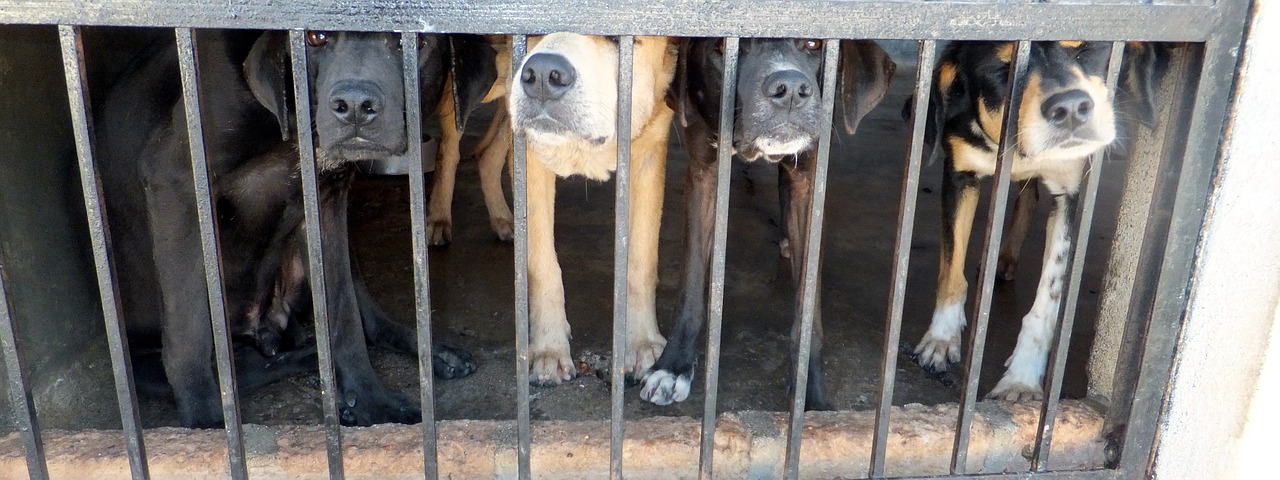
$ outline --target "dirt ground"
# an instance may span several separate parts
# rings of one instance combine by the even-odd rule
[[[832,151],[823,252],[825,355],[828,392],[839,409],[874,409],[883,346],[897,214],[909,133],[900,113],[915,76],[914,57],[900,55],[898,73],[889,96],[862,124],[856,137],[838,137]],[[470,378],[436,382],[436,416],[442,419],[513,419],[516,405],[514,340],[512,244],[498,241],[490,229],[480,193],[475,161],[465,158],[458,175],[452,245],[430,250],[430,261],[434,334],[449,336],[472,350],[480,367]],[[719,410],[786,410],[787,344],[793,309],[789,266],[779,254],[780,223],[776,166],[738,162],[733,167]],[[559,181],[555,238],[563,270],[574,358],[605,366],[610,352],[612,308],[613,184],[574,178]],[[394,318],[411,323],[414,308],[407,178],[403,177],[366,177],[357,185],[351,206],[352,238],[372,292]],[[954,402],[959,398],[959,375],[936,376],[924,372],[911,361],[908,353],[929,325],[937,267],[940,163],[923,166],[895,390],[894,404]],[[1096,306],[1124,164],[1113,159],[1103,166],[1103,192],[1094,226],[1064,387],[1066,397],[1080,397],[1085,393],[1085,364],[1092,339]],[[998,381],[1036,287],[1048,201],[1045,195],[1025,247],[1018,280],[998,285],[981,380],[983,394]],[[687,156],[673,133],[661,234],[658,297],[659,328],[670,331],[682,246],[682,195]],[[320,423],[319,376],[301,374],[242,397],[244,422],[264,424]],[[609,385],[604,378],[583,376],[554,388],[532,387],[531,409],[534,419],[603,419],[609,416]],[[638,386],[626,391],[627,418],[658,416],[702,416],[703,380],[699,374],[688,401],[663,408],[640,400]],[[374,364],[386,382],[417,399],[417,360],[374,349]],[[148,426],[177,425],[176,415],[168,399],[143,399],[144,423]],[[981,205],[969,257],[971,284],[976,276],[985,207]],[[488,120],[486,110],[469,123],[475,131]],[[464,144],[464,157],[477,137],[471,135]]]

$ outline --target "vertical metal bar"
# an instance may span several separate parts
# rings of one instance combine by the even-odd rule
[[[617,109],[616,113],[617,161],[615,191],[615,218],[613,340],[611,378],[611,433],[610,478],[614,480],[622,480],[622,446],[624,435],[624,380],[627,339],[626,332],[628,306],[627,279],[630,238],[629,226],[631,154],[631,120],[634,42],[634,36],[620,36],[618,47]]]
[[[513,133],[513,168],[512,173],[515,232],[514,251],[514,277],[515,281],[514,298],[514,311],[516,338],[517,449],[517,475],[520,480],[527,480],[531,477],[530,466],[530,410],[529,387],[529,308],[527,176],[527,141],[523,131],[515,129]],[[520,69],[527,51],[527,35],[512,35],[512,79],[520,79]]]
[[[47,479],[48,475],[40,429],[29,387],[24,376],[15,333],[15,325],[8,298],[7,281],[3,264],[0,262],[0,350],[6,369],[9,397],[15,424],[22,439],[26,456],[26,463],[29,477],[33,479]]]
[[[220,386],[220,393],[227,438],[228,456],[231,477],[240,480],[247,479],[247,470],[233,356],[228,321],[225,309],[217,226],[214,219],[211,183],[204,142],[195,47],[192,28],[176,28],[177,46],[190,153],[207,291],[214,343],[214,350]]]
[[[1070,252],[1071,265],[1063,294],[1064,304],[1056,327],[1045,378],[1047,385],[1045,399],[1041,406],[1040,417],[1032,459],[1032,471],[1043,472],[1048,468],[1051,440],[1059,402],[1066,359],[1075,317],[1080,285],[1100,180],[1104,153],[1098,152],[1091,156],[1088,162],[1088,180],[1081,195],[1081,209],[1076,238],[1068,248]],[[1108,92],[1108,103],[1114,104],[1125,42],[1112,42],[1106,81]],[[1074,212],[1061,212],[1063,216]],[[1077,221],[1070,217],[1066,221]]]
[[[971,427],[983,357],[983,353],[993,296],[998,250],[1001,242],[1008,195],[1010,189],[1011,169],[1016,153],[1017,117],[1027,79],[1028,62],[1031,45],[1029,41],[1018,41],[1010,68],[1009,89],[1002,121],[1003,127],[997,157],[996,173],[993,182],[987,219],[988,223],[980,269],[980,286],[976,302],[965,371],[965,382],[962,389],[960,413],[958,418],[951,467],[951,474],[965,474]],[[963,244],[954,248],[967,248]]]
[[[727,222],[733,149],[731,141],[717,141],[717,176],[710,279],[707,311],[708,325],[705,373],[706,383],[701,436],[699,467],[699,479],[710,480],[713,476],[714,435],[717,418],[718,377],[724,304],[724,279],[726,264]],[[732,139],[733,131],[740,38],[736,37],[726,37],[723,56],[722,93],[720,100],[720,119],[718,139]]]
[[[328,295],[322,256],[322,239],[314,142],[312,130],[311,105],[308,64],[304,30],[290,30],[289,34],[298,132],[301,177],[303,190],[304,210],[309,277],[316,330],[316,340],[321,381],[328,465],[331,479],[343,479],[342,441],[338,407],[338,396],[332,352],[332,337],[330,319],[328,313]]]
[[[897,351],[900,337],[910,256],[910,248],[913,235],[924,141],[936,54],[936,40],[924,40],[919,43],[919,57],[914,90],[912,135],[911,142],[905,165],[898,221],[889,308],[882,358],[879,392],[879,401],[876,412],[876,427],[868,476],[872,478],[883,477],[885,464],[890,415],[896,378]]]
[[[803,270],[801,320],[794,374],[794,389],[788,426],[787,446],[784,471],[787,478],[798,478],[801,436],[803,430],[808,378],[808,368],[815,312],[820,306],[816,304],[816,288],[819,272],[819,263],[826,189],[826,181],[831,143],[834,99],[837,94],[837,78],[840,44],[839,39],[826,39],[822,83],[822,112],[818,150],[815,163],[813,192],[809,223],[807,227],[807,245],[804,249],[805,255]]]
[[[414,166],[409,173],[411,226],[414,276],[415,280],[415,309],[422,422],[422,435],[424,470],[424,478],[433,479],[438,477],[436,428],[434,412],[434,386],[433,381],[430,288],[426,225],[426,198],[422,156],[421,106],[418,63],[419,53],[419,34],[415,32],[403,32],[401,38],[405,94],[405,110],[407,145],[406,155]]]
[[[1121,471],[1130,476],[1148,476],[1159,419],[1164,412],[1175,349],[1187,305],[1189,289],[1209,192],[1213,186],[1219,162],[1221,135],[1225,127],[1238,64],[1246,18],[1251,2],[1244,0],[1217,0],[1219,19],[1205,19],[1216,23],[1217,29],[1204,45],[1203,67],[1200,71],[1184,155],[1172,205],[1166,246],[1163,252],[1144,252],[1144,255],[1158,255],[1163,258],[1157,280],[1151,317],[1141,358],[1129,368],[1138,369],[1138,380],[1124,435],[1120,464]]]
[[[112,365],[115,388],[132,478],[146,480],[149,476],[141,424],[126,333],[120,314],[122,310],[110,254],[111,249],[105,216],[106,209],[94,159],[89,107],[83,50],[79,27],[59,24],[61,50],[77,154],[98,286]]]

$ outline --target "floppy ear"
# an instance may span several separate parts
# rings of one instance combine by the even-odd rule
[[[419,91],[420,111],[424,119],[437,110],[441,99],[449,70],[449,46],[445,35],[423,33],[418,36],[419,46],[418,53]]]
[[[1138,118],[1149,128],[1154,127],[1156,108],[1155,90],[1163,75],[1169,56],[1169,47],[1164,44],[1140,42],[1127,42],[1121,70],[1120,87],[1117,94],[1122,95],[1120,104],[1125,105],[1135,105]]]
[[[841,69],[839,77],[839,88],[844,114],[844,130],[850,134],[855,132],[862,118],[874,108],[884,98],[897,66],[882,48],[872,41],[860,40],[841,40]]]
[[[460,132],[465,131],[466,120],[472,111],[479,106],[498,78],[496,60],[497,51],[491,47],[482,35],[450,34],[449,39],[450,50],[449,61],[453,90],[450,94],[454,96],[456,129]]]
[[[256,40],[243,64],[245,79],[254,97],[277,118],[283,141],[289,140],[292,122],[292,88],[291,63],[287,46],[287,37],[281,32],[265,32]]]
[[[675,116],[682,127],[687,127],[689,123],[687,110],[689,106],[688,93],[688,58],[691,53],[691,45],[692,39],[687,37],[678,39],[678,50],[676,68],[665,98],[667,105],[675,112]]]

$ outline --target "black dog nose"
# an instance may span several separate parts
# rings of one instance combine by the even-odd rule
[[[341,82],[334,86],[329,97],[329,108],[339,121],[345,124],[359,126],[367,125],[375,120],[379,111],[383,109],[384,99],[376,85],[367,81],[353,81],[351,82]]]
[[[525,63],[521,76],[521,81],[526,94],[536,99],[545,101],[559,99],[569,90],[576,80],[576,71],[566,58],[558,54],[538,53],[531,56]]]
[[[1077,89],[1051,95],[1042,105],[1042,114],[1051,124],[1064,127],[1074,127],[1090,120],[1094,107],[1092,99],[1085,91]]]
[[[807,77],[797,70],[785,70],[772,73],[766,77],[763,83],[763,90],[766,97],[771,99],[774,104],[780,107],[796,107],[805,105],[813,94],[813,86]]]

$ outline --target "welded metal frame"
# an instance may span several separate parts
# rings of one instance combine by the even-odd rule
[[[674,0],[440,1],[409,4],[331,0],[268,2],[205,0],[119,0],[98,2],[92,10],[73,0],[0,0],[0,24],[58,25],[96,270],[131,471],[134,478],[148,478],[146,457],[106,226],[101,189],[96,182],[80,26],[170,27],[176,30],[197,205],[232,477],[246,478],[247,470],[226,316],[223,310],[216,233],[203,145],[194,28],[243,28],[289,30],[296,105],[311,105],[304,34],[306,29],[401,32],[409,139],[421,137],[417,68],[417,33],[512,33],[513,78],[517,78],[530,35],[561,31],[620,36],[617,168],[616,177],[613,359],[625,357],[626,286],[630,153],[630,99],[634,35],[726,37],[725,83],[736,79],[739,37],[826,38],[823,83],[834,86],[841,38],[912,39],[920,41],[911,142],[904,169],[869,477],[883,477],[919,176],[927,105],[938,40],[1013,40],[1018,42],[1011,72],[1009,112],[1016,112],[1032,40],[1078,39],[1113,42],[1107,84],[1116,85],[1124,41],[1170,41],[1203,44],[1203,57],[1184,146],[1171,149],[1181,157],[1160,166],[1178,180],[1152,201],[1172,203],[1172,215],[1149,215],[1147,230],[1168,233],[1145,244],[1143,255],[1159,265],[1159,275],[1145,282],[1153,295],[1137,311],[1152,311],[1148,323],[1131,322],[1128,334],[1145,338],[1136,355],[1137,382],[1120,443],[1123,452],[1117,470],[1045,471],[1099,177],[1100,159],[1095,157],[1085,186],[1066,293],[1046,377],[1050,394],[1043,404],[1030,472],[970,475],[966,478],[1105,479],[1144,475],[1148,468],[1190,280],[1196,242],[1218,157],[1218,140],[1225,124],[1249,0],[1202,2],[1109,2],[1086,4],[922,1],[726,0],[711,2]],[[297,109],[309,271],[317,333],[330,478],[342,478],[342,431],[340,427],[322,253],[311,110]],[[529,347],[526,138],[518,131],[513,139],[514,247],[517,405],[516,449],[518,478],[530,478]],[[706,398],[702,422],[699,477],[712,478],[721,334],[730,156],[728,141],[719,145],[705,371]],[[431,365],[430,306],[425,227],[425,185],[421,174],[410,176],[410,202],[423,426],[424,477],[438,476]],[[1005,201],[992,201],[984,246],[950,472],[965,475],[969,436],[993,287],[995,256],[1002,235]],[[799,359],[807,358],[814,314],[834,98],[834,88],[823,91],[823,116],[803,277]],[[21,363],[3,277],[0,270],[0,348],[32,478],[47,477],[38,423]],[[799,476],[807,370],[803,361],[795,365],[784,471],[789,478]],[[623,365],[615,361],[611,373],[610,478],[623,478]],[[1007,114],[991,198],[1007,198],[1011,160],[1005,149],[1015,135],[1016,122]],[[731,134],[734,89],[726,88],[721,99],[721,139]],[[408,155],[421,166],[421,146],[411,140]]]

